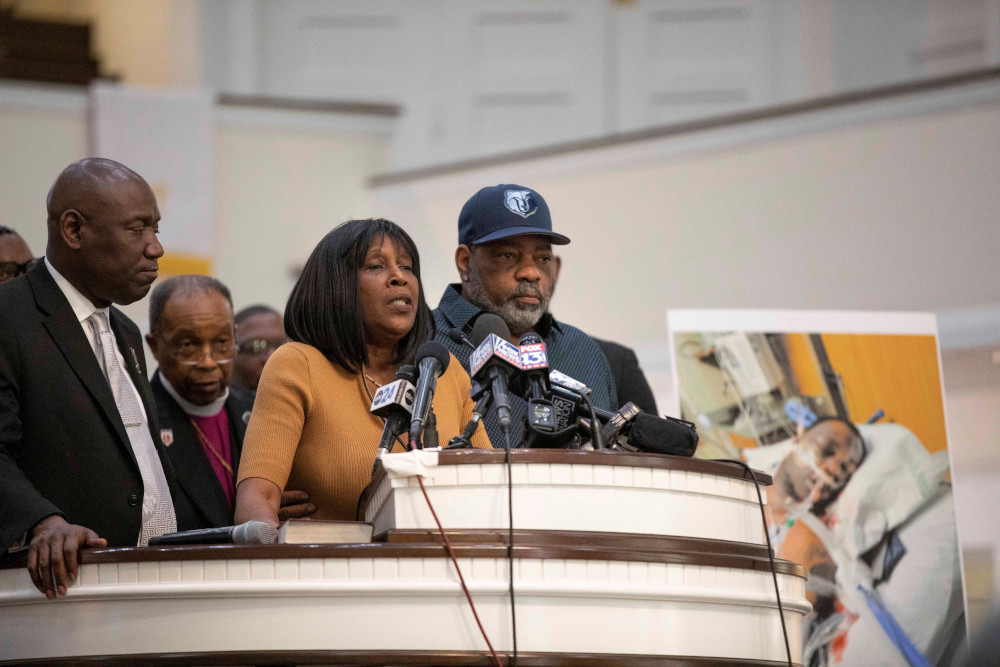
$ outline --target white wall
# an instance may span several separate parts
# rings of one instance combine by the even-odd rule
[[[281,96],[400,103],[406,114],[388,159],[396,170],[659,126],[663,124],[993,66],[1000,62],[1000,0],[900,0],[867,3],[832,0],[565,0],[441,0],[418,2],[407,0],[218,0],[202,3],[206,81],[220,90]]]
[[[1000,345],[965,349],[946,350],[942,353],[949,438],[958,528],[964,548],[991,553],[993,582],[985,581],[982,575],[968,570],[970,563],[966,562],[966,577],[970,609],[989,609],[991,593],[995,604],[1000,602],[1000,515],[996,510],[1000,505],[1000,358]]]
[[[289,116],[286,123],[236,121],[223,112],[217,132],[216,275],[231,288],[237,308],[262,301],[281,310],[300,268],[319,240],[336,225],[351,218],[370,217],[372,208],[367,178],[385,166],[384,157],[388,124],[380,126],[356,119],[323,127],[297,127]]]
[[[18,231],[36,255],[43,255],[46,244],[46,199],[48,190],[57,175],[66,165],[87,155],[86,98],[82,92],[56,87],[1,85],[0,90],[0,203],[0,223]]]

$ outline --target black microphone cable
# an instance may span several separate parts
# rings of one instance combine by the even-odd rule
[[[505,442],[505,460],[507,472],[508,500],[508,542],[507,551],[509,572],[508,587],[511,611],[512,635],[512,667],[516,667],[518,658],[517,631],[515,605],[514,580],[514,537],[513,514],[513,486],[512,479],[511,446],[509,428],[504,428]]]
[[[600,425],[596,416],[592,402],[585,392],[578,392],[578,393],[584,401],[588,408],[591,418],[592,445],[596,451],[604,448],[600,431]]]
[[[775,560],[766,518],[759,482],[753,469],[746,463],[737,459],[711,459],[714,461],[739,465],[750,474],[756,489],[767,546],[770,566],[781,624],[788,665],[789,667],[793,667],[789,641],[780,594],[776,571]]]

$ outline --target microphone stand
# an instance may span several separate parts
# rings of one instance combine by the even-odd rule
[[[428,415],[423,435],[423,443],[419,445],[422,448],[437,448],[439,444],[438,432],[436,426],[436,418],[432,405],[429,409]]]
[[[481,394],[475,405],[472,417],[461,434],[452,438],[445,449],[465,449],[472,448],[471,438],[487,411],[491,402],[492,396],[489,389],[483,389]]]

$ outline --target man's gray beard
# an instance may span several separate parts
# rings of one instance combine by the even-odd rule
[[[547,309],[549,298],[539,292],[529,292],[539,297],[540,303],[533,305],[523,304],[511,299],[498,303],[491,300],[477,271],[470,267],[469,278],[463,288],[463,297],[480,308],[498,316],[505,322],[513,334],[518,335],[533,329]]]

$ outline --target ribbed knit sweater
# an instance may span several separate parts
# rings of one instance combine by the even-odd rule
[[[265,365],[244,442],[237,481],[255,477],[267,479],[281,488],[305,490],[318,509],[313,518],[331,520],[354,520],[359,496],[369,481],[384,422],[369,412],[372,398],[365,389],[363,377],[332,363],[316,348],[302,343],[288,343],[276,350]],[[474,404],[469,396],[470,379],[454,356],[446,372],[439,378],[433,401],[440,440],[443,444],[462,431],[471,417]],[[481,426],[472,439],[477,448],[491,448],[488,438]],[[397,439],[393,452],[404,451]]]

